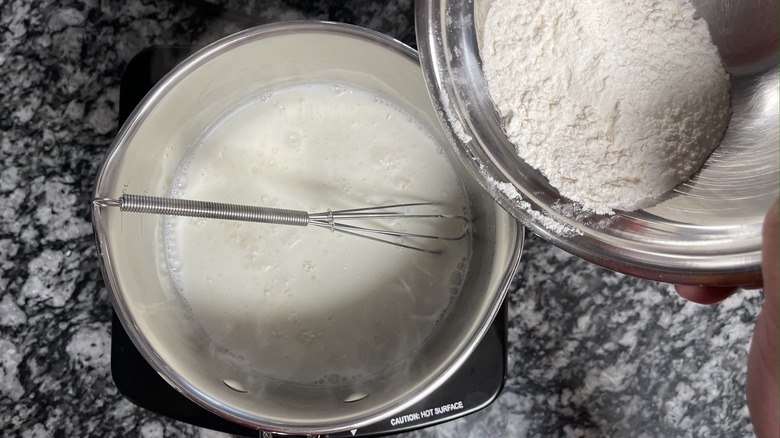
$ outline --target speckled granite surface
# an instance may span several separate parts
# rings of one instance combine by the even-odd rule
[[[140,49],[157,44],[191,44],[200,46],[254,23],[310,18],[352,22],[385,32],[411,44],[414,40],[411,0],[382,2],[290,1],[225,2],[231,13],[223,14],[203,1],[8,0],[0,4],[0,362],[0,429],[4,436],[213,436],[220,435],[140,409],[119,395],[110,375],[110,305],[97,263],[89,215],[91,189],[98,166],[117,129],[119,83],[124,66]],[[569,255],[530,235],[520,273],[511,294],[509,375],[504,393],[489,408],[462,419],[413,433],[408,436],[559,436],[563,437],[638,436],[748,437],[752,434],[744,399],[745,364],[750,334],[762,299],[759,292],[746,292],[710,307],[683,302],[669,286],[613,274]]]

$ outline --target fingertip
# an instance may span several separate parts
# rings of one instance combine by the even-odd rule
[[[729,286],[720,287],[718,286],[707,286],[685,285],[674,285],[675,289],[681,297],[692,302],[700,304],[714,304],[724,300],[736,292],[737,287]]]

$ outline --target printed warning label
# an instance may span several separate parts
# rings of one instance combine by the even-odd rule
[[[415,412],[410,413],[396,417],[390,419],[390,425],[394,427],[427,419],[452,412],[464,409],[463,401],[457,401],[452,403],[448,403],[443,405]]]

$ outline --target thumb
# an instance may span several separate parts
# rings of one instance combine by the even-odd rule
[[[764,284],[764,306],[756,323],[748,357],[747,380],[747,402],[755,432],[757,437],[777,437],[780,432],[780,412],[778,402],[778,320],[780,293],[778,289],[778,282],[780,275],[780,211],[777,201],[767,214],[764,224],[762,242],[762,273]]]

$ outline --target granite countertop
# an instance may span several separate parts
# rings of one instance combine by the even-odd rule
[[[387,33],[409,44],[414,44],[413,1],[326,1],[274,0],[224,3],[228,14],[204,1],[9,0],[0,4],[0,271],[0,425],[4,436],[219,436],[216,432],[191,426],[139,408],[118,394],[110,373],[111,307],[98,265],[89,213],[92,186],[99,164],[117,130],[119,85],[124,66],[136,53],[149,46],[166,44],[203,45],[255,23],[312,18],[355,23]],[[699,306],[679,299],[670,286],[616,274],[572,256],[529,234],[520,271],[510,293],[508,378],[502,395],[486,409],[461,419],[412,433],[407,436],[560,436],[564,437],[627,436],[713,436],[746,437],[752,435],[744,397],[746,358],[751,332],[762,301],[760,291],[743,292],[716,306]]]

